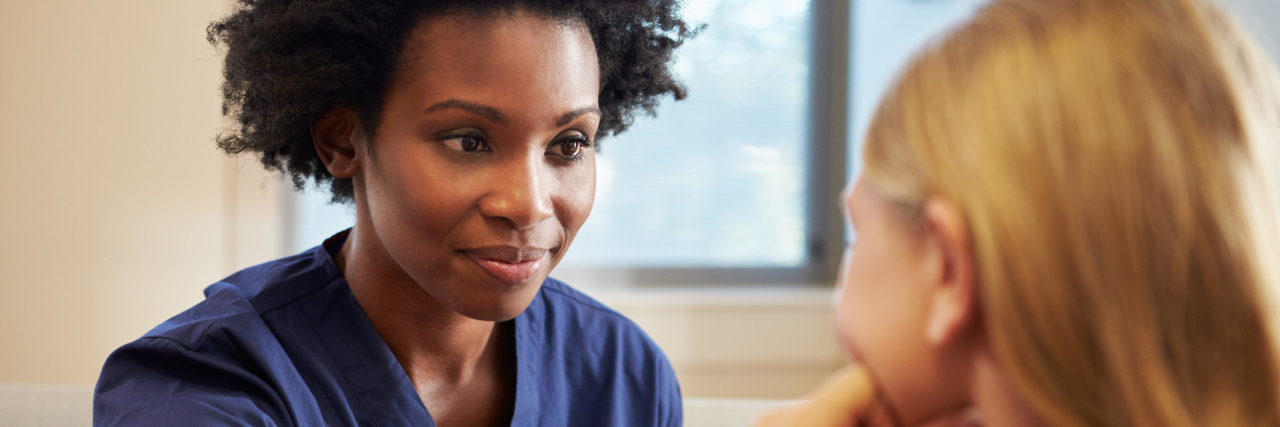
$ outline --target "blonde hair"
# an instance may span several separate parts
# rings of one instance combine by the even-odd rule
[[[961,27],[919,54],[880,105],[866,135],[864,178],[883,193],[910,206],[937,195],[958,205],[970,227],[983,317],[994,354],[1021,396],[1047,423],[1064,426],[1159,426],[1280,425],[1280,402],[1275,291],[1280,284],[1279,178],[1280,84],[1274,67],[1239,27],[1208,3],[1191,0],[996,0]]]

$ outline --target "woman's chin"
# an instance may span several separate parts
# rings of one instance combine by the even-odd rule
[[[487,286],[475,286],[486,289],[475,289],[462,295],[456,295],[446,304],[451,310],[469,318],[477,320],[499,322],[513,319],[523,312],[531,303],[536,296],[546,275],[542,274],[529,281],[500,290]]]

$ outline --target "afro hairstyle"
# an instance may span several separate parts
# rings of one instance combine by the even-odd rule
[[[385,96],[391,85],[407,38],[423,18],[442,13],[496,13],[521,9],[564,22],[583,23],[593,39],[600,68],[601,86],[598,102],[602,115],[596,138],[622,133],[632,124],[637,113],[654,114],[660,97],[670,94],[676,101],[686,97],[686,88],[670,71],[674,50],[700,30],[687,25],[679,16],[680,0],[239,0],[234,13],[208,26],[208,40],[225,51],[222,112],[235,123],[216,137],[218,147],[229,155],[256,153],[265,167],[286,174],[300,191],[309,179],[318,186],[329,185],[333,202],[351,202],[354,190],[350,179],[332,177],[314,149],[310,126],[317,119],[338,106],[355,110],[365,128],[375,133]]]

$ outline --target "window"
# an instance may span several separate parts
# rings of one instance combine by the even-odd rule
[[[355,214],[353,205],[337,204],[330,204],[331,195],[326,188],[317,188],[309,183],[304,192],[289,192],[285,196],[292,200],[286,200],[284,214],[288,218],[293,218],[292,227],[285,226],[286,233],[293,233],[284,237],[292,246],[290,253],[295,253],[320,244],[326,239],[340,231],[350,227],[355,223]]]
[[[861,140],[876,106],[893,79],[910,58],[912,53],[948,27],[959,22],[979,7],[986,0],[962,0],[928,1],[904,0],[880,1],[864,0],[855,2],[852,27],[852,67],[850,71],[851,84],[854,88],[850,111],[851,133],[848,138],[851,147],[847,161],[849,176],[853,177],[858,171]]]
[[[806,264],[806,175],[808,139],[807,107],[809,95],[808,0],[697,0],[686,3],[685,16],[690,23],[709,23],[702,34],[682,46],[674,68],[690,89],[690,96],[682,102],[663,101],[656,120],[645,117],[620,136],[603,140],[597,158],[599,170],[596,207],[561,266],[568,267],[622,267],[637,268],[742,267],[793,268]]]

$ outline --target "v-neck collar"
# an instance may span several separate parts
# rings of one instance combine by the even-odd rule
[[[305,298],[299,301],[304,312],[342,379],[354,395],[346,397],[352,408],[363,408],[368,418],[356,417],[359,424],[385,427],[396,426],[432,426],[436,425],[409,378],[356,299],[331,254],[325,249],[331,242],[340,246],[347,236],[346,231],[332,238],[315,251],[316,261],[331,279],[317,293],[320,298]],[[527,318],[531,313],[527,310],[513,319],[516,356],[516,377],[515,400],[511,426],[536,425],[538,417],[537,385],[540,368],[537,363],[541,342],[532,338],[541,336],[534,323]],[[535,307],[541,296],[541,290],[531,306]]]

